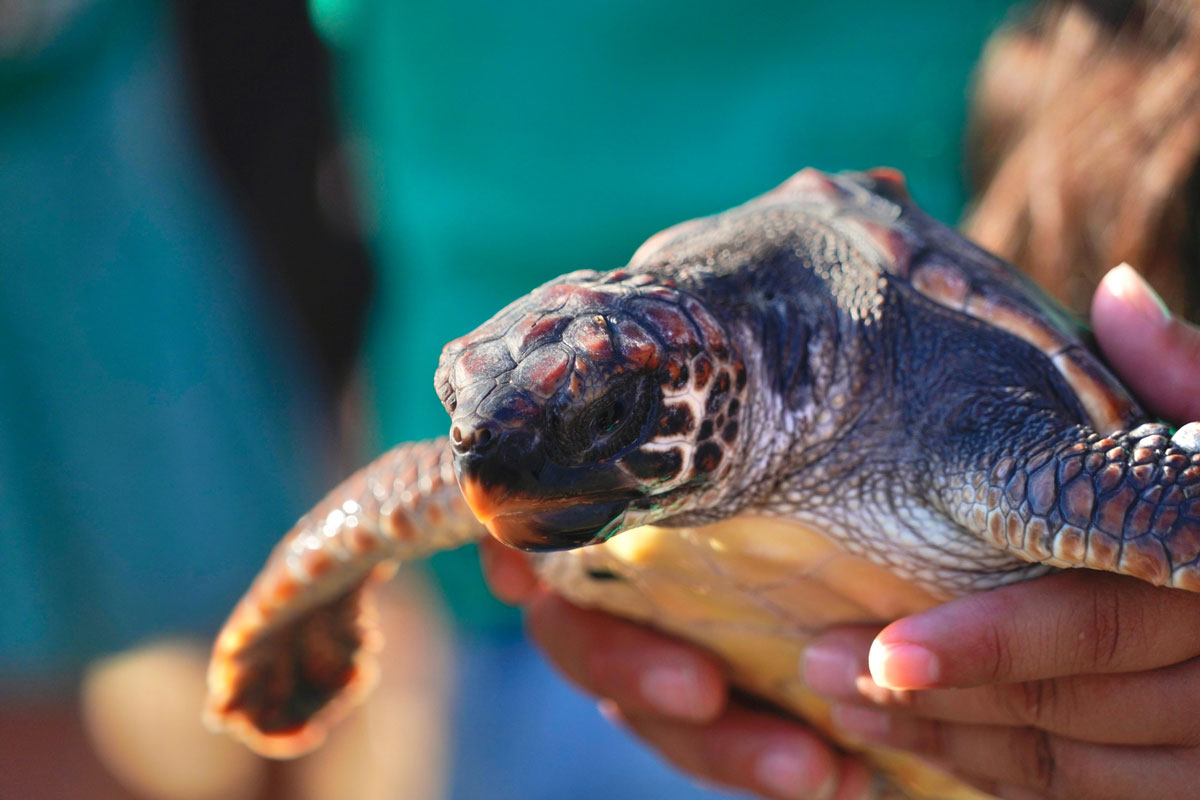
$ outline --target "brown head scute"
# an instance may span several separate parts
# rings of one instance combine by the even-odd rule
[[[536,396],[547,399],[565,382],[569,375],[573,361],[573,353],[563,343],[547,344],[539,348],[524,359],[518,367],[515,382],[526,387]]]
[[[629,363],[634,368],[655,370],[661,365],[662,350],[658,342],[646,330],[631,319],[618,319],[612,326],[620,353]]]
[[[692,358],[702,350],[702,343],[695,326],[680,307],[648,298],[637,303],[637,310],[650,326],[657,331],[661,339],[672,342],[674,350],[686,358]]]
[[[542,287],[509,307],[475,333],[451,343],[444,351],[437,377],[439,395],[452,416],[451,441],[463,490],[495,536],[522,548],[574,547],[679,508],[682,490],[700,481],[718,481],[730,462],[725,451],[736,443],[739,395],[746,384],[745,363],[736,356],[730,334],[698,300],[677,288],[672,281],[624,269],[608,273],[578,272]]]
[[[591,317],[576,319],[568,327],[563,336],[563,343],[590,362],[608,361],[613,358],[614,351],[606,317],[602,314],[596,314]]]
[[[571,321],[570,317],[554,315],[544,316],[540,314],[531,313],[518,320],[503,338],[504,343],[513,359],[523,359],[531,348],[560,335],[562,331]],[[450,344],[447,349],[461,343],[465,344],[471,337]]]

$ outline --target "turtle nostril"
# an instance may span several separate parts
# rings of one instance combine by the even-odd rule
[[[454,426],[451,431],[451,438],[453,449],[460,454],[465,454],[471,451],[474,444],[474,433],[468,430],[465,434],[459,426]]]
[[[454,450],[458,453],[464,455],[470,453],[481,454],[487,451],[494,445],[497,438],[489,428],[483,427],[473,430],[468,428],[465,431],[457,425],[452,428],[450,436]]]

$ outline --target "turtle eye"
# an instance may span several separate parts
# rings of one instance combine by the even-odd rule
[[[561,463],[574,464],[607,459],[632,444],[642,433],[654,404],[651,388],[638,381],[625,381],[609,386],[606,392],[576,414],[569,408],[561,408],[549,415],[551,457]]]
[[[622,421],[625,411],[624,404],[618,400],[607,405],[596,412],[590,425],[594,433],[598,435],[610,434]]]

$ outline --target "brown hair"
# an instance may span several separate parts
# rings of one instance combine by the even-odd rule
[[[1174,310],[1196,317],[1200,311],[1200,223],[1200,0],[1144,0],[1140,2],[1073,1],[1041,4],[1026,20],[996,35],[987,47],[979,73],[969,148],[969,166],[977,200],[963,228],[973,239],[1018,264],[1077,312],[1086,311],[1094,285],[1108,268],[1127,260],[1145,275]]]

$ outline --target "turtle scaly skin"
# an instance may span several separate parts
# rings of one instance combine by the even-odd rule
[[[364,684],[362,585],[375,566],[484,534],[534,552],[542,576],[566,596],[696,641],[723,657],[733,681],[832,734],[823,704],[803,686],[797,666],[804,643],[819,629],[844,622],[886,622],[949,598],[1073,567],[1103,569],[1189,590],[1200,590],[1200,423],[1175,432],[1151,422],[1088,347],[1087,333],[1017,272],[918,211],[891,170],[832,176],[806,169],[770,193],[724,213],[656,234],[621,270],[571,273],[511,304],[482,328],[446,346],[434,383],[452,419],[449,440],[396,449],[339,488],[282,543],[216,643],[208,718],[271,754],[293,754],[316,743],[336,711],[323,704]],[[899,753],[870,752],[895,789],[919,797],[972,797],[973,791]],[[420,456],[437,465],[435,481],[410,468]],[[466,504],[448,479],[451,461]]]

